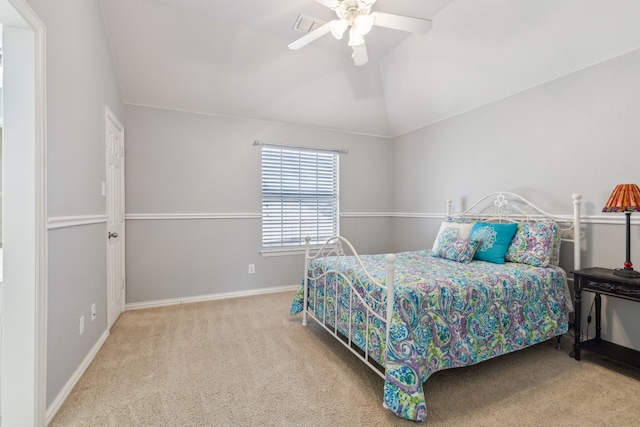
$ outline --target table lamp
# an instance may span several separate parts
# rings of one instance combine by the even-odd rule
[[[640,272],[634,270],[630,257],[630,217],[632,212],[636,211],[640,212],[640,188],[634,184],[622,184],[616,186],[610,196],[602,212],[624,212],[626,216],[626,260],[622,269],[615,269],[613,272],[614,275],[631,278],[640,278]]]

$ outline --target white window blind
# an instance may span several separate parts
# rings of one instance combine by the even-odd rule
[[[286,148],[262,147],[262,244],[264,248],[292,247],[304,245],[306,236],[311,236],[311,243],[322,243],[329,238],[338,234],[339,215],[338,196],[338,154],[330,152],[319,152]]]

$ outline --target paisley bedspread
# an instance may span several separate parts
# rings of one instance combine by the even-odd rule
[[[567,307],[565,301],[566,273],[557,266],[537,267],[516,263],[496,264],[475,260],[467,264],[433,257],[430,250],[399,253],[395,266],[395,298],[388,347],[386,342],[385,321],[371,315],[345,282],[332,274],[310,282],[308,305],[314,315],[347,336],[350,332],[354,343],[385,368],[384,404],[400,417],[423,422],[428,414],[422,386],[432,373],[449,368],[467,366],[539,343],[566,332],[568,328]],[[309,269],[311,277],[319,277],[326,271],[340,268],[366,302],[385,319],[385,291],[373,286],[352,257],[330,257],[313,261]],[[365,255],[360,257],[367,271],[380,283],[385,284],[387,263],[383,255]],[[304,291],[301,285],[292,303],[291,314],[302,312]],[[353,307],[349,309],[350,299]]]

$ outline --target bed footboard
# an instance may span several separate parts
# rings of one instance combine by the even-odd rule
[[[359,255],[348,240],[340,236],[336,236],[330,239],[317,250],[311,249],[310,238],[306,238],[304,273],[302,324],[307,326],[309,316],[335,337],[347,348],[377,373],[384,378],[383,365],[386,344],[389,340],[389,327],[393,313],[395,268],[396,254],[386,254],[385,259],[387,264],[386,275],[384,282],[373,277],[363,264]],[[347,261],[351,262],[350,271],[354,274],[346,275],[342,264]],[[363,287],[354,277],[366,277],[367,287]],[[374,357],[370,354],[373,348],[379,349]],[[356,328],[363,323],[361,330]]]

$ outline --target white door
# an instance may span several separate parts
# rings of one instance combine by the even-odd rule
[[[124,192],[124,128],[110,110],[106,107],[106,189],[107,225],[107,325],[110,329],[124,309],[125,301],[125,267],[124,226],[125,201]]]

